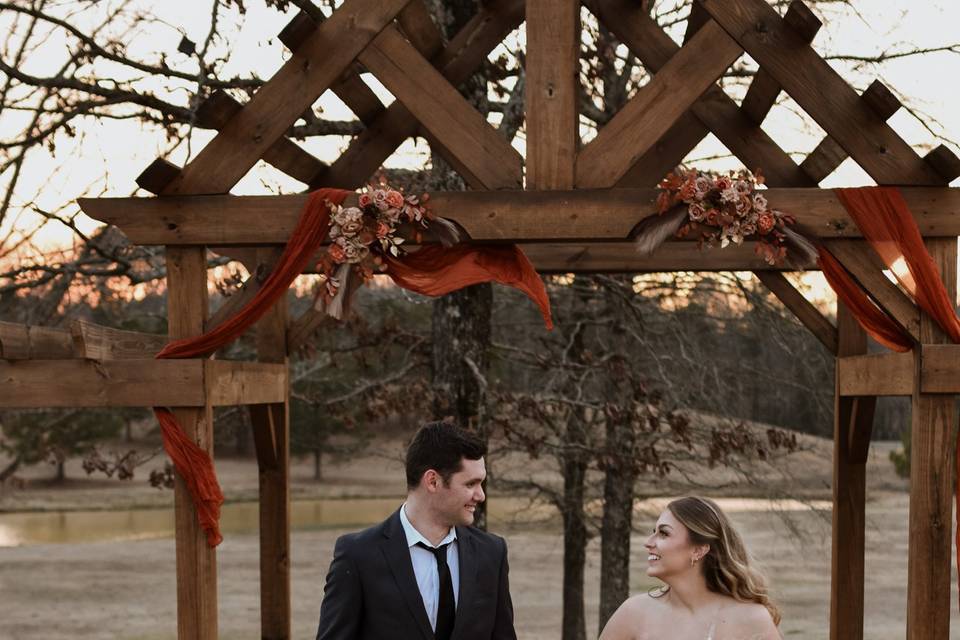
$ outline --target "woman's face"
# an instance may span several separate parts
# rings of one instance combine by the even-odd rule
[[[667,509],[660,515],[653,532],[645,542],[645,547],[648,553],[648,562],[647,575],[663,580],[694,569],[696,565],[690,561],[694,558],[700,559],[710,548],[705,545],[698,546],[693,544],[690,538],[688,529]]]

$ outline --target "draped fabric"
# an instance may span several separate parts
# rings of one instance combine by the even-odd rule
[[[898,188],[894,187],[841,188],[834,191],[850,216],[879,256],[920,308],[935,321],[953,342],[960,343],[960,318],[956,315],[955,301],[951,300],[937,266],[924,245],[923,239],[912,213]],[[831,254],[820,248],[820,263],[828,280],[842,301],[849,306],[862,326],[880,342],[899,351],[910,350],[910,340],[888,316],[870,302]],[[955,536],[958,576],[960,581],[960,437],[955,445],[956,484],[955,493],[957,525]]]
[[[524,253],[515,245],[458,245],[448,248],[431,244],[400,258],[387,257],[387,272],[396,284],[406,289],[429,296],[440,296],[467,286],[493,281],[516,288],[524,293],[536,303],[540,310],[547,328],[553,329],[549,300],[542,280]]]
[[[550,305],[543,282],[521,250],[514,245],[458,245],[451,248],[429,246],[400,258],[387,257],[388,273],[399,286],[430,296],[439,296],[473,284],[492,281],[514,287],[524,292],[538,305],[548,328],[552,328]],[[329,228],[330,208],[342,203],[349,192],[337,189],[320,189],[311,194],[291,237],[273,270],[256,294],[237,314],[210,331],[196,337],[176,340],[166,345],[156,358],[191,358],[207,356],[241,335],[287,292],[290,284],[305,268],[326,239]],[[158,407],[153,410],[161,426],[164,448],[187,486],[209,546],[217,546],[222,540],[219,525],[220,510],[224,497],[216,477],[212,458],[188,436],[169,409]]]
[[[237,314],[212,330],[196,337],[176,340],[169,343],[157,354],[156,358],[182,358],[205,357],[238,337],[257,321],[281,297],[285,295],[293,279],[303,271],[326,237],[329,227],[329,204],[337,205],[343,202],[349,192],[337,189],[321,189],[312,193],[287,245],[273,270],[256,294]],[[155,408],[154,412],[161,426],[164,448],[186,485],[194,503],[200,525],[206,533],[208,546],[217,546],[222,540],[219,525],[220,508],[225,498],[217,480],[211,457],[186,434],[171,411],[165,408]]]

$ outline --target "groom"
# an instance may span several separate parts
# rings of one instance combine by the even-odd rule
[[[481,485],[485,477],[485,445],[471,433],[449,423],[433,422],[421,426],[407,449],[406,470],[408,493],[406,502],[382,524],[338,538],[324,591],[317,640],[515,640],[505,540],[472,527],[476,506],[486,499]]]

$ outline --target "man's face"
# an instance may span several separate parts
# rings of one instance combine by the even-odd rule
[[[450,526],[464,526],[473,524],[476,506],[485,500],[485,495],[482,487],[482,483],[486,476],[484,459],[472,460],[464,458],[462,462],[462,469],[451,476],[448,483],[444,484],[439,478],[433,496],[433,503],[437,514]]]

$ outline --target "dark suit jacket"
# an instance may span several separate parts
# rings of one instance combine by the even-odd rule
[[[317,640],[433,640],[433,634],[416,581],[408,547],[398,510],[384,522],[361,532],[344,535],[337,540],[324,591]],[[509,591],[506,543],[503,539],[471,527],[457,527],[460,575],[459,594],[453,640],[515,640],[512,604]]]

